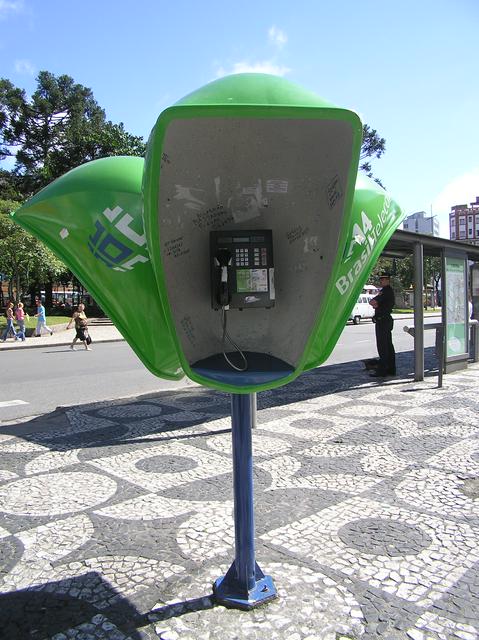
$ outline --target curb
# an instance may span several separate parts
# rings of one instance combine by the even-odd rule
[[[67,346],[71,345],[71,340],[65,342],[45,343],[47,342],[25,345],[21,346],[17,344],[13,343],[4,346],[0,346],[0,352],[4,350],[26,349],[31,349],[48,347]],[[106,339],[101,339],[95,340],[92,344],[106,343],[113,342],[123,342],[126,340],[123,338],[108,338]],[[28,341],[33,338],[27,338]]]

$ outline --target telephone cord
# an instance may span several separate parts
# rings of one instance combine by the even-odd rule
[[[229,334],[227,330],[227,311],[224,306],[221,308],[222,314],[222,326],[223,330],[222,341],[222,352],[225,359],[230,366],[237,371],[243,372],[247,370],[248,366],[247,360],[243,352],[240,348],[234,341]],[[241,357],[244,362],[244,366],[240,367],[236,366],[228,357],[226,353],[226,340],[232,346]]]

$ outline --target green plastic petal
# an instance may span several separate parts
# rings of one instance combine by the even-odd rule
[[[341,261],[333,278],[329,296],[320,312],[320,318],[316,330],[313,334],[304,369],[309,369],[320,365],[329,357],[343,330],[352,309],[383,249],[403,218],[403,213],[398,204],[375,182],[364,176],[358,176],[354,196],[347,241]]]
[[[43,189],[12,215],[15,221],[42,241],[65,263],[104,309],[146,367],[154,374],[167,379],[178,379],[183,376],[174,344],[167,327],[150,260],[142,221],[141,186],[144,160],[136,157],[112,157],[87,163],[67,173]]]

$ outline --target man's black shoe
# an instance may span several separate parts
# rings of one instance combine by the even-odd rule
[[[371,378],[372,377],[379,377],[384,378],[382,377],[387,377],[388,373],[377,370],[377,371],[372,372],[369,374]]]
[[[372,359],[368,359],[362,360],[365,370],[372,371],[370,370],[375,370],[379,365],[379,359],[377,358],[370,358]]]

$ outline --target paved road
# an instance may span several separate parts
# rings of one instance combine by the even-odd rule
[[[52,411],[58,406],[80,405],[85,403],[144,394],[177,387],[187,383],[183,382],[173,382],[159,379],[148,371],[136,356],[126,342],[96,344],[93,351],[80,350],[73,352],[66,346],[47,346],[43,348],[10,350],[1,354],[3,372],[8,370],[9,376],[3,375],[3,380],[0,390],[0,422],[25,416],[38,415]],[[10,406],[1,406],[1,402],[9,402],[15,400],[27,403]]]
[[[363,321],[358,325],[348,324],[341,335],[339,340],[329,359],[325,363],[326,365],[343,363],[376,356],[374,326],[371,321]],[[413,326],[413,319],[409,317],[405,319],[395,319],[393,335],[393,340],[396,352],[412,351],[414,343],[413,338],[402,330],[404,326]],[[425,331],[425,335],[424,345],[426,348],[434,345],[435,335],[435,330]],[[439,321],[438,317],[425,318],[425,324],[435,323]]]
[[[47,338],[40,338],[41,342],[30,339],[36,348],[23,348],[23,344],[17,348],[3,351],[1,357],[3,374],[0,389],[0,423],[28,416],[39,415],[53,411],[58,406],[70,406],[145,394],[192,385],[188,380],[173,382],[160,379],[149,372],[125,342],[95,343],[93,351],[78,350],[73,353],[66,345],[54,346]],[[368,320],[358,325],[347,325],[327,364],[355,361],[375,355],[374,325]],[[401,329],[406,324],[412,325],[412,319],[400,319],[395,322],[394,342],[398,352],[409,351],[413,349],[413,339]],[[431,346],[434,340],[434,331],[425,332],[425,346]],[[71,333],[64,333],[64,339],[71,339]]]

